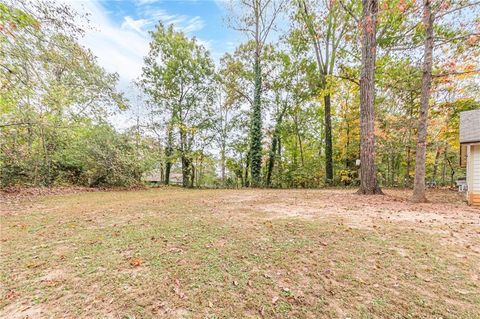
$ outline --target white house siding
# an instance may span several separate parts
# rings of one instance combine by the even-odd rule
[[[473,162],[472,160],[473,152],[471,144],[466,146],[467,150],[467,157],[466,164],[467,164],[466,169],[466,173],[467,191],[467,195],[473,188],[473,180],[472,176]]]
[[[472,164],[472,168],[471,172],[472,176],[472,192],[476,193],[480,193],[480,145],[472,145],[471,150]]]
[[[467,188],[468,186],[467,199],[469,204],[477,206],[480,206],[480,144],[473,144],[471,145],[467,145]]]
[[[480,109],[477,109],[460,113],[460,128],[459,126],[460,133],[459,140],[461,144],[466,145],[467,149],[467,185],[468,189],[467,198],[469,203],[473,205],[480,205]]]

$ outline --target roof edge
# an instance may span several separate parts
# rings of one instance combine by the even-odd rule
[[[473,144],[480,143],[480,140],[473,140],[469,141],[461,141],[460,143],[461,145],[468,144]]]

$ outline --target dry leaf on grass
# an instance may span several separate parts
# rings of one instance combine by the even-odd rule
[[[6,293],[5,298],[6,300],[10,300],[16,298],[14,297],[18,296],[18,293],[15,292],[15,290],[11,289]]]
[[[137,257],[130,259],[130,265],[134,267],[138,267],[142,265],[143,261],[143,260]]]

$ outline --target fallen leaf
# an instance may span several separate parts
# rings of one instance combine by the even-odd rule
[[[140,267],[143,262],[143,260],[137,257],[133,258],[130,261],[131,266],[136,267]]]
[[[10,300],[15,298],[18,294],[12,289],[8,291],[5,296],[5,299]]]

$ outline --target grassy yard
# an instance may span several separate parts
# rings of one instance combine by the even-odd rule
[[[87,192],[3,201],[1,211],[0,318],[235,318],[480,318],[480,210],[465,205],[455,192],[437,190],[429,195],[433,202],[426,204],[411,204],[406,199],[410,191],[386,190],[387,196],[362,197],[350,190],[187,190],[172,188],[124,192]]]

